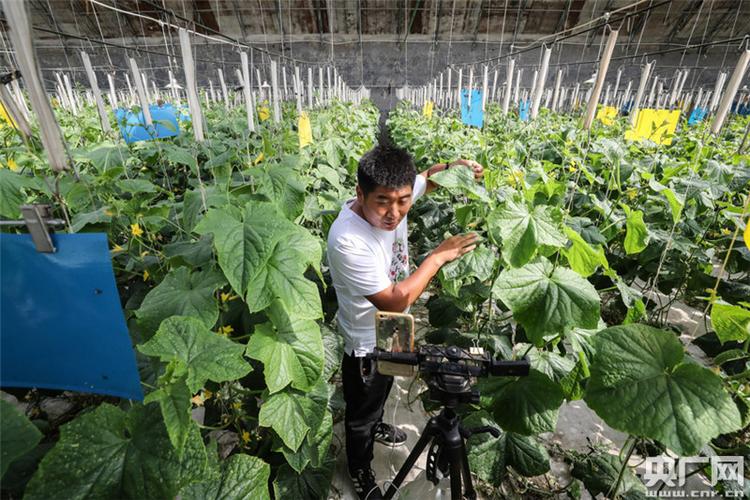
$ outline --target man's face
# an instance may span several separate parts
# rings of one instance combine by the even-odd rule
[[[363,214],[366,220],[373,226],[386,231],[393,231],[406,216],[412,205],[412,186],[407,185],[396,189],[379,186],[373,191],[366,196],[358,185],[356,189],[357,195],[357,200],[362,209]]]

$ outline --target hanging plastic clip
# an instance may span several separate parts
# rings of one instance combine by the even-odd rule
[[[6,220],[0,221],[0,226],[26,226],[30,234],[38,252],[49,253],[53,253],[57,251],[52,240],[50,226],[65,226],[65,220],[51,218],[51,205],[31,204],[33,205],[22,205],[20,209],[24,220]]]
[[[16,70],[0,75],[0,84],[6,85],[12,82],[14,80],[19,79],[23,76],[19,70]]]

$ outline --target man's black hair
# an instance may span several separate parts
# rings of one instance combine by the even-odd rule
[[[363,155],[359,162],[357,173],[358,184],[366,197],[379,186],[396,189],[406,186],[413,186],[417,173],[412,156],[404,149],[397,146],[391,139],[386,124],[381,120],[378,143],[375,147]]]

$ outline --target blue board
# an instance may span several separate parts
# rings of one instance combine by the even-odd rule
[[[696,107],[691,113],[688,120],[688,125],[693,126],[703,121],[708,111],[706,108]]]
[[[531,103],[530,99],[527,100],[521,100],[519,104],[519,117],[521,121],[529,121]]]
[[[165,104],[161,106],[151,105],[149,107],[152,118],[153,126],[147,126],[142,111],[135,113],[129,110],[118,108],[115,112],[115,116],[122,135],[126,143],[150,140],[161,138],[171,137],[179,135],[180,131],[177,116],[179,111],[174,108],[171,104]]]
[[[482,92],[476,88],[471,91],[471,106],[469,106],[469,89],[461,89],[461,119],[464,124],[481,128],[483,124],[482,96]]]
[[[56,234],[52,236],[57,253],[38,253],[29,234],[0,234],[0,363],[0,386],[67,390],[109,395],[138,400],[143,398],[134,351],[123,314],[112,268],[106,233]]]

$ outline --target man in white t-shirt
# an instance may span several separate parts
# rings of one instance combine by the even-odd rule
[[[328,237],[328,263],[339,306],[337,319],[339,331],[345,339],[345,353],[342,365],[344,397],[346,403],[345,424],[348,467],[356,490],[361,499],[383,498],[370,466],[375,440],[392,446],[405,443],[407,437],[403,431],[382,421],[383,408],[394,378],[378,374],[364,356],[375,348],[375,311],[404,312],[415,302],[441,267],[475,248],[477,235],[473,233],[451,237],[439,245],[411,275],[409,267],[407,214],[414,201],[437,186],[429,180],[430,175],[448,168],[471,168],[478,180],[483,174],[482,166],[471,160],[460,160],[447,164],[438,164],[418,175],[411,154],[385,140],[362,157],[358,165],[356,198],[346,202],[330,229]]]

